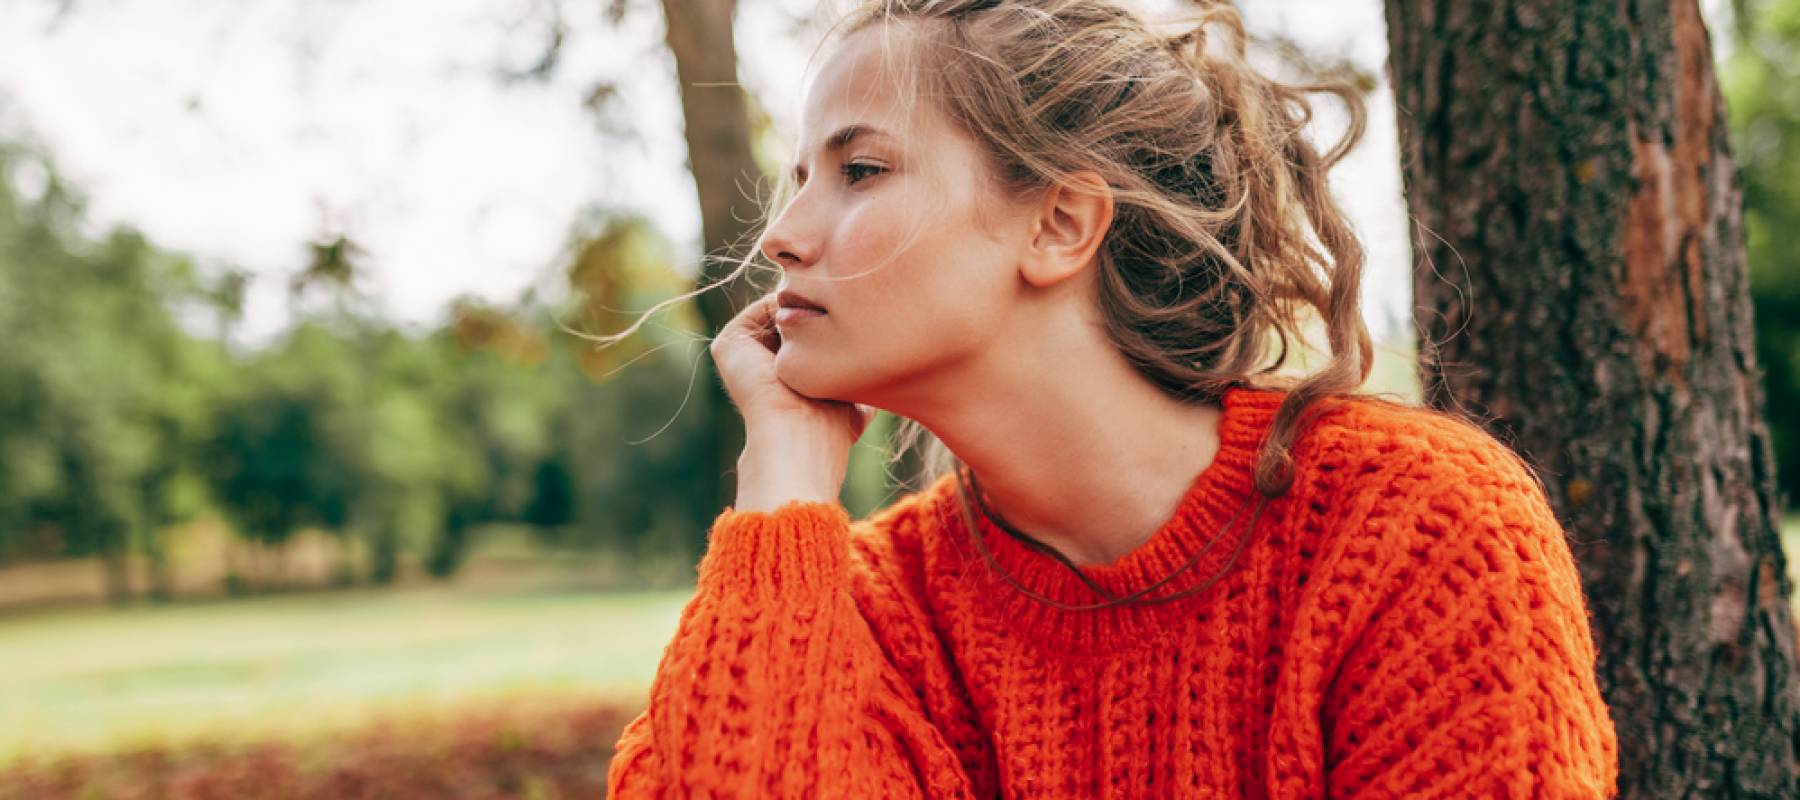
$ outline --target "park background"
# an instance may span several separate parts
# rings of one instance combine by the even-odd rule
[[[674,307],[618,346],[597,350],[586,337],[618,332],[651,305],[694,287],[708,236],[684,131],[682,90],[664,22],[674,0],[244,3],[0,0],[0,797],[571,796],[596,792],[619,727],[637,711],[687,594],[720,495],[720,420],[729,418],[706,362],[707,322],[694,302]],[[1783,498],[1792,498],[1800,465],[1800,255],[1774,233],[1800,226],[1800,0],[1702,1],[1741,173],[1757,345]],[[1390,16],[1376,0],[1239,2],[1254,34],[1311,62],[1364,76],[1372,115],[1365,141],[1332,177],[1371,254],[1365,306],[1380,357],[1369,388],[1419,398],[1412,316],[1414,256],[1387,60]],[[742,120],[765,175],[787,160],[818,11],[810,1],[740,2],[735,15]],[[883,461],[884,414],[855,451],[843,501],[859,517],[906,492],[905,466]],[[1329,106],[1317,124],[1323,142],[1344,122]],[[1800,543],[1800,517],[1781,523],[1790,555]]]

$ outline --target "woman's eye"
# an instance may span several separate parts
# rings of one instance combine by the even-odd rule
[[[841,168],[841,172],[849,178],[849,183],[853,185],[863,179],[885,171],[885,169],[870,164],[856,163],[848,163]]]

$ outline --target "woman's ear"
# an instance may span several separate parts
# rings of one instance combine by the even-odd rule
[[[1082,171],[1070,176],[1076,186],[1072,188],[1053,183],[1046,191],[1031,221],[1031,237],[1021,261],[1020,268],[1025,279],[1035,286],[1045,287],[1080,273],[1094,258],[1112,222],[1113,202],[1110,186],[1095,171]]]

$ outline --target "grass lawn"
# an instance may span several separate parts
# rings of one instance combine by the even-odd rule
[[[97,607],[0,616],[0,767],[25,754],[94,753],[203,739],[226,740],[325,738],[373,720],[452,717],[475,708],[577,707],[600,698],[637,708],[691,589],[611,593],[576,590],[475,589],[454,585],[382,590],[359,590],[115,609]],[[1792,574],[1800,581],[1800,515],[1789,515],[1782,526]]]
[[[0,619],[0,765],[23,754],[105,750],[202,738],[241,738],[316,734],[376,718],[432,714],[472,703],[522,703],[604,695],[639,705],[690,590],[633,593],[555,592],[476,592],[451,586],[282,596],[123,609],[71,609]]]

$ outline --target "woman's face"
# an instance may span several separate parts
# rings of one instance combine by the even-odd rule
[[[884,63],[883,35],[874,27],[849,36],[822,67],[804,102],[794,169],[799,191],[769,226],[762,252],[783,269],[783,285],[824,307],[826,314],[777,322],[782,344],[774,362],[778,379],[805,396],[864,403],[902,413],[957,366],[965,366],[996,337],[1020,288],[1015,257],[1027,233],[1026,208],[989,195],[980,179],[986,169],[974,142],[921,99],[909,110],[896,92],[897,63]],[[906,47],[899,30],[892,29],[891,47]],[[978,228],[977,209],[989,228]]]

